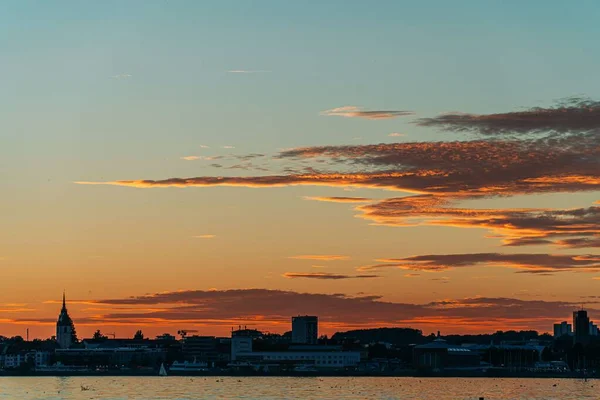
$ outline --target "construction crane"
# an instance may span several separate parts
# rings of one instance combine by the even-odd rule
[[[108,333],[104,335],[108,336],[112,336],[113,340],[116,338],[116,333]]]
[[[177,333],[182,337],[180,338],[185,339],[188,333],[193,333],[198,332],[198,330],[190,329],[186,329],[184,330],[178,330]]]

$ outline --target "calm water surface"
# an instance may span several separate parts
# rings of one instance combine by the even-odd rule
[[[95,399],[109,400],[150,399],[173,400],[197,399],[384,399],[452,400],[477,399],[483,396],[486,400],[499,399],[552,399],[563,400],[600,399],[600,381],[590,381],[559,379],[460,379],[376,378],[333,378],[229,377],[218,378],[188,377],[77,377],[70,378],[40,377],[0,377],[0,400],[23,400],[86,400]],[[82,386],[90,389],[82,391]]]

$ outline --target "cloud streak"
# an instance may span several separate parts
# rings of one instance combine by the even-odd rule
[[[105,313],[94,312],[95,317],[81,318],[81,323],[102,321],[105,325],[126,324],[146,324],[179,326],[183,323],[202,326],[220,326],[226,329],[233,325],[248,323],[260,329],[284,332],[289,327],[289,315],[308,314],[319,315],[320,326],[327,332],[355,328],[386,326],[411,326],[431,330],[485,332],[501,329],[539,329],[546,332],[553,321],[566,319],[579,304],[567,302],[480,297],[451,299],[440,299],[427,303],[416,304],[387,301],[378,296],[350,296],[342,294],[325,294],[263,289],[236,289],[232,290],[186,290],[120,298],[102,299],[94,301],[98,305],[109,306]],[[600,310],[589,308],[592,319],[600,314]],[[139,308],[141,310],[119,310],[114,307]],[[26,320],[14,320],[16,324]],[[56,323],[49,319],[47,323]]]
[[[298,255],[294,256],[291,256],[287,258],[294,259],[304,260],[327,261],[339,261],[350,260],[350,256],[338,255]]]
[[[367,111],[355,106],[344,106],[323,111],[319,114],[326,116],[338,116],[352,118],[360,118],[372,120],[389,119],[405,116],[414,115],[415,113],[411,111],[389,110],[381,110]]]
[[[340,274],[321,272],[287,272],[282,275],[287,278],[296,279],[300,278],[305,279],[331,280],[354,279],[362,279],[379,278],[379,275],[366,274],[356,275],[350,275]]]
[[[305,196],[304,199],[307,200],[318,201],[322,202],[345,203],[366,203],[373,202],[373,199],[361,197],[325,197]]]
[[[482,266],[496,266],[517,269],[522,273],[548,273],[572,271],[583,272],[600,272],[600,256],[592,255],[559,255],[527,253],[515,254],[489,253],[472,253],[470,254],[457,254],[423,255],[394,259],[377,259],[380,264],[368,265],[359,267],[358,271],[372,271],[387,268],[397,268],[408,270],[431,272],[439,272],[456,268]]]
[[[533,209],[489,209],[457,207],[457,203],[494,197],[551,193],[571,193],[600,190],[600,102],[583,99],[568,99],[553,107],[529,109],[523,111],[481,115],[456,113],[416,120],[417,125],[430,126],[451,131],[479,133],[486,139],[437,142],[414,142],[343,146],[313,146],[282,150],[272,158],[282,165],[283,173],[257,176],[208,176],[99,182],[80,181],[76,183],[92,185],[110,185],[140,188],[233,186],[240,187],[325,186],[343,188],[356,187],[406,192],[412,196],[383,199],[356,206],[360,217],[377,225],[405,226],[426,225],[489,229],[508,247],[552,245],[562,248],[597,248],[600,243],[600,206],[572,209],[537,208]],[[395,116],[392,111],[363,111],[352,105],[323,112],[328,115],[379,119]],[[306,197],[311,200],[347,203],[367,202],[366,198],[339,197]],[[251,169],[245,163],[230,168]]]
[[[416,125],[436,127],[447,131],[464,132],[473,132],[485,135],[504,135],[550,133],[566,134],[596,131],[600,128],[600,102],[584,98],[575,97],[562,100],[555,107],[542,108],[538,107],[520,111],[483,115],[463,113],[449,113],[431,118],[422,118],[415,121]]]
[[[388,199],[372,204],[358,206],[359,216],[376,224],[395,226],[431,225],[438,226],[450,226],[464,228],[479,228],[488,229],[503,239],[504,245],[510,247],[551,244],[562,247],[574,248],[597,247],[600,236],[600,207],[596,206],[572,209],[486,209],[452,208],[443,196],[423,195]]]

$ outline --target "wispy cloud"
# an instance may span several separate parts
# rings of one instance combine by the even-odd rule
[[[402,137],[407,136],[403,133],[393,132],[395,133],[391,133],[387,135],[390,137]]]
[[[446,271],[454,268],[482,266],[488,265],[517,269],[522,273],[548,273],[574,271],[581,272],[600,272],[600,256],[587,254],[583,255],[559,255],[528,253],[513,254],[493,253],[470,253],[468,254],[452,254],[422,255],[396,259],[377,259],[380,264],[368,265],[359,267],[358,271],[370,271],[388,268],[398,268],[406,270],[433,272]]]
[[[596,206],[572,209],[477,209],[450,207],[443,196],[423,195],[386,199],[376,203],[358,206],[357,210],[363,213],[359,216],[377,224],[397,226],[432,225],[466,228],[485,228],[491,230],[498,237],[503,239],[504,246],[514,247],[550,244],[568,248],[598,247],[600,243],[600,207]]]
[[[234,149],[235,147],[236,146],[225,145],[221,147],[224,149]]]
[[[560,101],[556,106],[544,108],[538,107],[520,111],[492,114],[447,113],[433,118],[422,118],[415,121],[416,125],[438,127],[446,131],[473,132],[485,135],[504,135],[550,133],[567,134],[597,131],[600,127],[600,102],[578,97],[572,97]]]
[[[308,260],[325,261],[335,261],[350,260],[350,256],[338,255],[298,255],[294,256],[291,256],[287,258],[294,259]]]
[[[181,157],[181,159],[189,161],[200,160],[206,161],[210,161],[217,160],[225,158],[225,157],[221,155],[205,156],[200,156],[192,155],[194,156],[189,156]]]
[[[490,209],[453,207],[457,203],[494,197],[552,193],[569,193],[600,190],[600,102],[572,99],[548,108],[528,109],[524,111],[481,115],[454,113],[417,121],[418,125],[434,126],[453,131],[466,131],[495,137],[485,139],[442,142],[413,142],[342,146],[314,146],[282,150],[274,158],[284,166],[281,174],[250,176],[206,176],[148,180],[122,180],[107,182],[76,182],[83,184],[101,184],[141,188],[230,186],[249,187],[278,187],[304,185],[349,188],[372,188],[408,192],[414,195],[380,200],[357,207],[361,217],[376,225],[402,226],[431,225],[489,229],[509,247],[553,244],[565,248],[598,247],[600,234],[600,206],[574,209]],[[357,112],[353,107],[334,109],[333,115]],[[327,198],[308,197],[313,200],[336,201],[335,197]],[[337,202],[353,202],[339,197]],[[235,167],[248,169],[244,164]]]
[[[345,106],[323,111],[319,114],[326,116],[330,116],[355,117],[373,120],[382,119],[389,119],[403,116],[414,115],[415,113],[411,111],[389,110],[364,110],[356,106]]]
[[[207,239],[211,239],[216,237],[216,235],[212,234],[205,234],[201,235],[193,236],[193,238]]]
[[[360,275],[350,275],[340,274],[321,272],[307,272],[303,273],[297,272],[287,272],[283,274],[284,277],[294,279],[300,278],[309,279],[334,280],[349,279],[363,279],[378,278],[380,275],[368,275],[364,274]]]
[[[111,76],[112,79],[127,79],[132,77],[132,75],[130,74],[122,73],[124,74],[119,74]]]
[[[373,199],[361,197],[326,197],[304,196],[303,199],[308,200],[325,202],[344,203],[365,203],[372,202]]]

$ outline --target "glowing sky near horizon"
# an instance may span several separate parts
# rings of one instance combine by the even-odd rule
[[[600,54],[598,48],[600,6],[594,2],[510,1],[499,3],[472,1],[322,1],[318,2],[168,1],[12,1],[0,3],[0,210],[0,335],[52,336],[64,288],[80,338],[98,329],[129,337],[140,327],[148,335],[197,328],[201,334],[226,334],[232,326],[243,325],[276,332],[289,331],[291,314],[319,314],[322,333],[374,326],[411,326],[428,332],[487,332],[502,329],[550,329],[553,322],[569,319],[571,309],[582,304],[599,320],[600,254]]]

